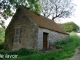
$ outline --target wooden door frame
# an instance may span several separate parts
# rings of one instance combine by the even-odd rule
[[[46,50],[48,47],[48,33],[44,32],[43,33],[43,50]]]

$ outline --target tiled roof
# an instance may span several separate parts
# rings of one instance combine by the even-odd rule
[[[23,9],[25,12],[27,14],[33,19],[36,24],[40,27],[54,31],[66,34],[69,34],[67,32],[62,29],[59,25],[52,20],[49,19],[43,16],[39,15],[38,15],[35,13],[29,10],[24,7],[20,6],[19,8]]]

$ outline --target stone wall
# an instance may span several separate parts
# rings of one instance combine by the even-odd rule
[[[29,14],[25,14],[24,10],[18,9],[15,15],[14,15],[12,20],[6,30],[5,39],[5,49],[8,50],[19,50],[21,48],[34,49],[36,50],[37,49],[37,45],[38,35],[37,37],[38,32],[38,28],[34,22],[31,18],[31,17],[27,15]],[[20,42],[18,43],[14,43],[14,42],[15,28],[19,27],[20,27],[20,32],[21,30],[20,35]]]
[[[57,41],[69,38],[69,35],[60,33],[46,29],[42,28],[39,27],[38,30],[38,49],[41,50],[43,49],[43,32],[49,33],[48,34],[48,39],[47,37],[48,41],[47,46],[48,44],[47,48],[51,47],[50,46],[50,44],[52,44]]]
[[[27,12],[22,9],[18,9],[15,15],[13,16],[12,20],[6,30],[5,37],[5,49],[8,50],[19,50],[21,48],[33,49],[38,50],[36,49],[41,50],[43,49],[43,32],[49,33],[48,34],[48,43],[46,44],[48,44],[47,48],[49,48],[50,44],[53,44],[53,42],[65,39],[69,36],[68,35],[60,33],[46,29],[38,27],[29,15],[24,12]],[[15,28],[19,27],[20,27],[20,32],[21,30],[20,35],[20,42],[18,43],[14,43],[15,29]]]

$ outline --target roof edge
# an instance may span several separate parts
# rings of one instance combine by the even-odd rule
[[[70,34],[66,33],[65,33],[54,30],[48,29],[48,30],[54,31],[60,33],[68,35]],[[46,28],[39,26],[38,27],[46,29],[48,28]]]

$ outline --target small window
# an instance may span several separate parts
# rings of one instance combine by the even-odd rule
[[[20,28],[16,28],[15,31],[14,42],[15,43],[19,43],[20,33]]]

